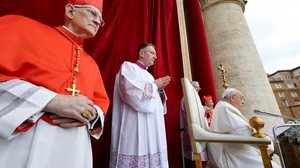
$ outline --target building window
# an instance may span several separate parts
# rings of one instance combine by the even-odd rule
[[[285,94],[280,92],[278,93],[279,97],[285,97]]]
[[[291,92],[291,96],[294,97],[298,97],[297,93],[295,92]]]
[[[288,89],[294,89],[295,87],[294,83],[288,83],[287,86]]]
[[[275,88],[278,89],[282,88],[282,85],[280,84],[275,84]]]
[[[285,107],[289,107],[288,101],[286,100],[282,100],[283,106]]]
[[[299,100],[295,100],[295,105],[300,105],[300,101]]]

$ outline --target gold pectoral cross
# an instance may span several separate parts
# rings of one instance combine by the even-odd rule
[[[72,92],[72,96],[76,96],[75,95],[80,93],[80,90],[76,90],[76,85],[74,82],[72,85],[72,88],[66,88],[67,91]]]

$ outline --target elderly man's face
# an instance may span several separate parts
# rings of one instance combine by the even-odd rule
[[[104,24],[101,13],[98,8],[95,7],[91,5],[73,5],[73,16],[74,16],[71,22],[72,22],[72,26],[74,33],[83,35],[82,39],[83,38],[85,39],[87,38],[91,38],[95,36],[100,26],[102,27]]]
[[[209,99],[211,100],[207,100],[205,103],[205,105],[211,108],[213,108],[214,104],[213,100]]]
[[[198,92],[202,89],[201,88],[198,82],[196,81],[191,81],[192,86],[194,87],[197,92]]]
[[[241,110],[241,108],[244,104],[245,103],[245,99],[244,95],[240,92],[237,93],[233,95],[232,94],[231,100],[231,104],[238,109]]]

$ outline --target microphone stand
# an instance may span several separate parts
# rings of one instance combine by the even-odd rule
[[[287,116],[274,114],[266,112],[259,110],[254,110],[254,114],[255,113],[259,115],[263,115],[273,117],[275,117],[287,119],[294,121],[295,123],[299,123],[300,121],[300,119]]]

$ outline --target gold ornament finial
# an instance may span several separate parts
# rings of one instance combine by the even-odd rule
[[[257,117],[253,117],[249,120],[249,124],[257,131],[253,133],[253,137],[254,136],[258,138],[265,138],[266,136],[266,135],[262,130],[262,129],[264,126],[264,122],[261,118]],[[261,152],[261,156],[263,161],[263,164],[265,168],[272,168],[272,166],[269,154],[268,153],[268,144],[258,144],[258,146]]]
[[[223,87],[226,89],[227,89],[229,85],[228,84],[226,80],[226,75],[227,71],[225,69],[222,62],[221,64],[220,62],[219,68],[218,66],[218,70],[220,70],[222,74],[223,83]]]
[[[259,138],[263,138],[267,136],[265,134],[262,130],[262,129],[264,126],[264,122],[261,118],[257,117],[252,117],[249,121],[250,126],[254,128],[257,131],[252,135]]]

